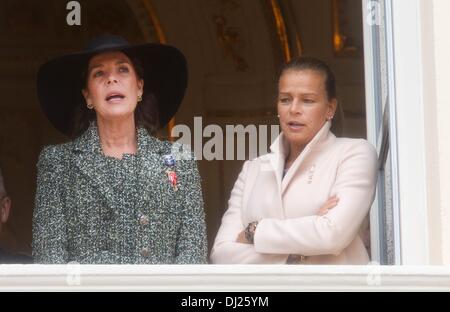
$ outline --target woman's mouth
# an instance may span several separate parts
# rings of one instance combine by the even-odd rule
[[[110,93],[106,96],[105,101],[109,103],[117,103],[122,101],[125,97],[124,95],[120,93],[114,92],[115,93]]]
[[[305,124],[293,121],[289,122],[287,124],[290,130],[294,131],[298,131],[303,129],[305,126]]]

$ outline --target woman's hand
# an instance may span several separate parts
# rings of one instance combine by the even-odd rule
[[[328,213],[329,210],[333,208],[338,204],[339,200],[340,199],[336,196],[332,196],[334,197],[329,198],[325,203],[319,210],[318,214],[316,215],[322,216]]]
[[[249,244],[251,243],[249,242],[248,241],[245,236],[245,230],[244,230],[240,232],[236,240],[236,242],[240,243]]]
[[[329,198],[325,203],[319,210],[318,214],[317,215],[321,216],[326,215],[329,211],[331,209],[338,205],[339,199],[337,196],[332,196],[334,197]],[[246,238],[245,233],[245,229],[238,234],[236,241],[238,243],[251,244]]]

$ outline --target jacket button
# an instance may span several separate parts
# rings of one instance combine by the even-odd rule
[[[145,247],[141,249],[141,254],[142,256],[147,258],[149,255],[149,249],[146,247]]]
[[[140,224],[143,226],[144,226],[149,224],[149,220],[148,216],[144,215],[142,215],[139,220]]]

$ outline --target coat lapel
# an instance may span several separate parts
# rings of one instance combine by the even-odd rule
[[[115,203],[112,196],[113,192],[112,186],[108,183],[107,169],[107,164],[104,160],[99,140],[97,129],[94,123],[91,123],[90,127],[78,138],[73,142],[73,156],[74,166],[86,179],[91,185],[98,195],[104,197],[108,203]]]
[[[284,149],[283,142],[282,133],[274,142],[270,147],[271,153],[264,157],[268,158],[271,167],[274,172],[275,177],[277,184],[278,189],[277,190],[280,195],[281,193],[282,181],[283,177],[284,159]]]
[[[311,141],[303,150],[291,166],[286,174],[282,180],[281,189],[281,194],[283,194],[288,187],[293,178],[302,170],[301,165],[305,164],[305,160],[313,156],[313,154],[323,146],[328,141],[333,139],[334,135],[330,131],[331,122],[326,122],[324,126],[321,129]],[[282,168],[284,168],[284,164],[287,154],[287,147],[283,145],[285,148],[280,151],[280,156],[282,160]],[[284,141],[283,133],[280,136],[280,140]]]
[[[160,193],[159,190],[161,187],[161,183],[167,182],[167,175],[165,171],[166,167],[164,165],[163,154],[166,152],[162,143],[155,138],[149,135],[145,129],[141,128],[138,131],[138,143],[137,166],[135,174],[137,174],[137,195],[136,210],[141,213],[144,213],[155,199],[156,198],[151,198],[153,192]]]

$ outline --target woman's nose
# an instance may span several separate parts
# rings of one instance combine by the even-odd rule
[[[117,83],[118,82],[116,78],[113,74],[110,74],[108,77],[107,84]]]
[[[293,101],[292,105],[290,105],[290,113],[293,114],[301,114],[302,112],[302,106],[300,102],[301,101]]]

